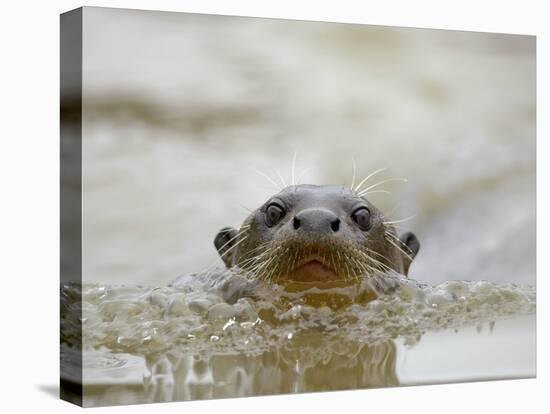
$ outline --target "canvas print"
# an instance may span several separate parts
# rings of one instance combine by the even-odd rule
[[[535,36],[88,7],[61,15],[61,398],[83,406],[96,406],[314,392],[532,377],[536,376],[535,67]]]

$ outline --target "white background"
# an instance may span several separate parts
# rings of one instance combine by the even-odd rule
[[[59,201],[59,13],[81,6],[80,2],[68,1],[4,2],[1,12],[0,34],[1,108],[0,186],[1,190],[0,239],[1,294],[0,355],[3,359],[0,390],[0,406],[3,412],[75,412],[77,408],[55,398],[59,374],[58,361]],[[544,412],[548,403],[545,393],[549,389],[547,349],[548,345],[548,264],[545,260],[548,201],[544,185],[548,170],[544,157],[547,153],[548,117],[548,74],[548,13],[541,1],[469,1],[451,2],[416,0],[388,1],[376,5],[367,1],[353,2],[341,0],[328,2],[219,0],[135,1],[90,1],[89,5],[315,20],[516,33],[537,35],[538,83],[538,172],[538,225],[538,351],[538,379],[528,380],[358,391],[164,404],[96,409],[102,412],[180,412],[185,409],[200,412],[268,412],[295,411],[336,412],[349,409],[355,412],[404,411],[429,413],[500,412]]]

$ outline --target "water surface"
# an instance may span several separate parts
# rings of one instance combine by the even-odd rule
[[[263,285],[250,295],[226,302],[223,296],[231,289],[239,290],[240,275],[216,269],[209,273],[184,276],[166,287],[114,286],[91,284],[82,287],[82,302],[69,300],[79,290],[73,286],[64,286],[64,350],[70,358],[72,340],[70,327],[77,328],[76,311],[82,307],[83,327],[85,406],[322,391],[503,378],[535,376],[535,289],[529,286],[483,282],[449,282],[434,286],[420,284],[413,280],[385,274],[383,281],[386,293],[372,295],[373,282],[367,279],[360,285],[326,288],[285,288],[275,285]]]

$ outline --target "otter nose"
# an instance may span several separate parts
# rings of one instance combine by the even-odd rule
[[[329,210],[323,209],[306,209],[298,213],[293,220],[293,227],[296,231],[300,229],[305,232],[324,234],[336,232],[340,230],[340,220],[334,213]]]

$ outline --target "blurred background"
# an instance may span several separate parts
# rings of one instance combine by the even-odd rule
[[[220,262],[212,242],[221,226],[238,226],[248,214],[278,190],[253,167],[278,180],[275,170],[289,180],[294,153],[297,175],[307,169],[300,181],[313,184],[351,184],[353,158],[356,162],[358,179],[380,168],[387,168],[370,182],[400,176],[408,179],[407,183],[394,182],[380,187],[393,194],[373,194],[370,199],[393,219],[413,218],[400,224],[399,231],[415,231],[422,246],[408,276],[424,282],[435,283],[456,279],[535,284],[535,37],[526,36],[142,11],[84,8],[83,71],[83,277],[86,282],[164,285],[180,274],[191,273]]]

